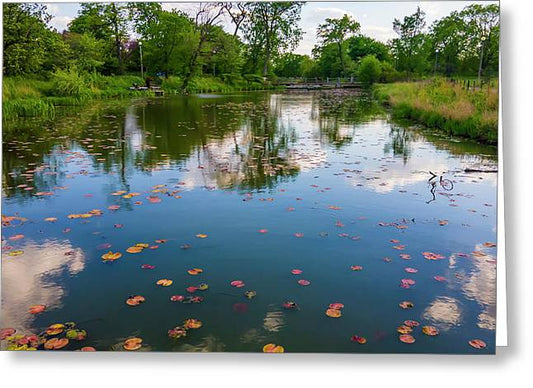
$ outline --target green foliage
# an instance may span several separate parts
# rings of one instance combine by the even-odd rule
[[[35,73],[40,70],[45,62],[51,48],[51,44],[55,42],[53,38],[56,33],[47,29],[47,24],[52,17],[46,12],[46,6],[35,3],[3,3],[3,58],[4,74],[9,75],[18,75],[28,73]]]
[[[393,23],[393,29],[400,36],[392,41],[392,49],[398,63],[398,69],[407,71],[409,73],[422,73],[428,69],[429,65],[427,61],[427,38],[424,32],[424,28],[426,24],[425,19],[425,13],[417,6],[417,10],[414,14],[404,17],[403,22],[396,18]]]
[[[167,75],[183,74],[192,55],[192,48],[198,44],[198,36],[194,32],[193,24],[187,16],[179,11],[160,11],[155,19],[148,23],[143,28],[144,32],[143,49],[145,57],[145,63],[148,69],[154,69]]]
[[[389,48],[385,44],[378,41],[369,37],[361,35],[357,35],[352,37],[348,39],[348,53],[352,60],[357,61],[368,55],[372,55],[380,61],[389,61],[390,57]]]
[[[55,96],[59,96],[74,97],[82,99],[87,98],[90,92],[86,79],[81,75],[75,67],[73,67],[68,70],[57,70],[53,75],[52,80],[53,84],[52,89],[52,94]]]
[[[321,42],[322,47],[329,45],[335,45],[340,66],[338,76],[343,77],[346,73],[346,59],[345,61],[346,52],[344,42],[350,36],[359,32],[360,28],[360,24],[352,18],[346,14],[341,18],[337,19],[327,18],[325,23],[319,25],[317,32],[317,37]]]
[[[460,85],[452,83],[442,79],[436,79],[429,82],[407,82],[374,86],[374,97],[381,102],[392,106],[394,116],[418,121],[426,125],[443,130],[452,135],[464,136],[480,141],[493,144],[497,143],[498,129],[498,88],[474,91],[463,89]]]
[[[249,17],[243,22],[244,34],[249,46],[249,51],[250,63],[253,71],[257,70],[260,63],[262,60],[262,67],[261,71],[263,76],[267,76],[269,74],[271,62],[274,58],[283,52],[294,48],[301,38],[303,33],[298,24],[300,18],[303,2],[287,2],[252,2],[247,4],[247,10]]]
[[[76,33],[69,33],[65,35],[65,40],[70,47],[71,55],[71,60],[77,64],[78,68],[82,70],[95,72],[101,69],[104,64],[106,59],[105,54],[105,43],[102,41],[95,38],[89,33],[78,34]]]
[[[285,53],[275,60],[274,73],[280,77],[299,77],[310,70],[305,68],[305,66],[309,66],[311,59],[309,56],[290,53]]]
[[[380,62],[375,56],[371,55],[366,55],[361,61],[358,70],[358,79],[362,82],[367,85],[371,85],[379,80],[382,72],[382,67]]]

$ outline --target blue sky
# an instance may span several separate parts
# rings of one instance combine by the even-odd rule
[[[475,3],[483,4],[498,3],[487,1],[403,1],[389,2],[381,1],[351,2],[340,1],[336,2],[307,2],[303,7],[300,25],[305,34],[296,51],[300,54],[309,54],[316,43],[316,27],[327,18],[334,18],[341,17],[345,14],[352,16],[361,24],[361,33],[384,42],[396,36],[392,28],[392,23],[395,18],[401,19],[405,16],[414,13],[418,5],[426,14],[426,19],[428,27],[434,21],[443,17],[455,10],[461,10],[467,5]],[[61,32],[76,15],[79,9],[79,3],[65,3],[56,2],[47,4],[50,12],[54,17],[50,23]],[[167,2],[162,5],[166,9],[178,8],[187,11],[194,7],[193,3],[176,2],[172,3]],[[232,29],[227,21],[223,26],[228,25],[228,31]]]

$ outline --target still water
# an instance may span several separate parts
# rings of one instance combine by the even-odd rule
[[[96,350],[123,350],[124,340],[135,336],[142,339],[141,351],[222,351],[259,352],[269,343],[283,346],[286,352],[367,352],[494,353],[495,347],[496,215],[496,173],[496,149],[439,135],[406,123],[393,123],[386,113],[366,98],[335,94],[256,93],[226,96],[206,95],[98,102],[84,110],[60,112],[54,120],[23,120],[4,124],[2,187],[2,328],[15,328],[19,334],[41,334],[53,323],[73,322],[88,333],[82,341],[70,340],[64,351],[93,346]],[[167,332],[190,318],[201,320],[202,328],[186,330],[186,337],[170,339]],[[413,319],[421,325],[412,327],[413,344],[402,342],[396,328]],[[340,318],[325,315],[331,303],[343,304]],[[117,261],[104,261],[101,256],[110,251],[123,254]],[[145,302],[131,307],[125,301],[135,295],[144,296]],[[432,326],[440,333],[435,336],[424,335],[421,327]],[[31,305],[45,305],[45,310],[34,315],[27,311]],[[488,346],[477,350],[468,342],[479,338]],[[169,287],[155,284],[159,279],[173,280]],[[364,344],[351,340],[354,335],[367,339]],[[285,302],[294,302],[297,308],[283,308]]]

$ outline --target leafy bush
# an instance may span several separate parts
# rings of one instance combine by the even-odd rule
[[[88,97],[91,91],[85,78],[74,67],[67,70],[56,70],[53,75],[52,79],[53,81],[52,94],[55,96],[59,96],[74,97],[83,99]]]
[[[379,60],[375,56],[371,55],[366,55],[360,62],[358,73],[358,77],[360,81],[367,85],[371,85],[379,80],[382,70],[381,64]]]

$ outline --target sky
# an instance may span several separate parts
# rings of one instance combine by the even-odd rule
[[[394,18],[400,19],[415,12],[418,5],[426,14],[426,25],[430,26],[434,21],[446,16],[455,10],[460,10],[471,4],[493,4],[498,3],[493,1],[398,1],[394,2],[376,1],[338,1],[336,2],[307,2],[302,9],[300,26],[304,32],[303,38],[295,51],[296,53],[310,55],[313,48],[317,42],[316,37],[316,30],[319,24],[324,22],[325,18],[341,18],[345,13],[355,18],[361,25],[361,32],[366,35],[385,43],[396,36],[392,28]],[[54,16],[50,25],[60,31],[66,29],[68,24],[76,15],[80,8],[79,3],[47,3],[49,12]],[[169,10],[174,8],[186,11],[194,7],[194,4],[182,2],[163,2],[163,8]],[[221,24],[228,31],[233,31],[230,22],[226,21]]]

